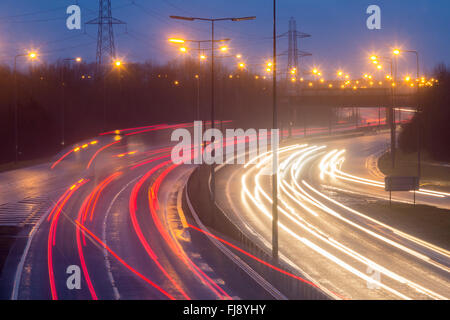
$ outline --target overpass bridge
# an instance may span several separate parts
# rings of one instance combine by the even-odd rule
[[[393,107],[391,106],[413,108],[417,108],[417,100],[416,89],[412,88],[396,88],[393,96],[391,88],[360,88],[356,89],[350,88],[302,88],[295,94],[290,93],[289,95],[282,96],[281,100],[281,104],[288,105],[292,108],[299,107],[313,107],[336,108],[342,107],[347,108],[352,107],[356,108]]]

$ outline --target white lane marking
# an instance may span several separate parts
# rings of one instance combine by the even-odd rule
[[[25,262],[27,256],[34,236],[42,223],[48,215],[53,207],[54,206],[50,206],[47,210],[45,214],[41,216],[41,217],[34,227],[32,229],[29,234],[28,240],[25,248],[22,255],[17,268],[16,271],[14,279],[13,290],[11,296],[11,300],[17,300],[18,298],[19,289],[22,275]],[[56,206],[56,201],[55,204]]]
[[[131,184],[143,176],[142,174],[141,174],[127,184],[115,195],[110,204],[106,212],[103,220],[102,233],[102,241],[106,246],[107,242],[106,237],[106,232],[107,220],[113,205],[122,192]],[[108,277],[111,283],[113,289],[115,300],[120,300],[120,295],[113,276],[111,269],[111,265],[108,252],[105,245],[103,246],[103,252],[105,259],[105,264],[107,271]]]

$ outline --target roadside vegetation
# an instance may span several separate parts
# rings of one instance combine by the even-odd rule
[[[403,152],[408,153],[417,152],[418,146],[429,155],[431,160],[445,162],[450,162],[450,69],[442,64],[435,68],[434,75],[438,82],[435,86],[426,90],[420,90],[418,99],[420,107],[410,123],[405,125],[399,136],[399,147]]]

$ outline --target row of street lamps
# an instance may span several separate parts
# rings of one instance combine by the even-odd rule
[[[14,58],[13,76],[14,94],[14,157],[16,164],[19,160],[19,105],[17,71],[17,63],[19,58],[23,57],[27,57],[31,61],[37,60],[39,56],[37,52],[32,51],[25,54],[17,54]],[[65,80],[65,66],[63,65],[61,69],[61,80],[62,96],[61,119],[61,145],[64,146],[65,144],[65,87],[66,87]],[[73,62],[80,63],[83,61],[81,57],[71,57],[63,59],[63,61],[68,63]],[[112,61],[114,67],[119,68],[122,66],[122,61],[116,59]]]
[[[379,61],[383,60],[388,62],[390,66],[390,78],[394,81],[391,87],[392,101],[392,107],[390,110],[391,143],[391,163],[393,169],[395,166],[395,152],[396,144],[395,121],[395,113],[394,111],[396,102],[395,99],[395,84],[397,80],[398,62],[398,56],[402,53],[411,53],[415,54],[416,58],[416,80],[419,81],[420,77],[420,70],[419,55],[418,51],[414,50],[405,50],[396,48],[392,50],[392,56],[384,57],[380,57],[376,55],[369,56],[372,63],[380,67]],[[420,128],[420,123],[419,128],[417,135],[418,161],[418,167],[417,169],[418,177],[420,180],[421,172],[421,161]],[[420,101],[419,97],[420,91],[420,85],[417,86],[418,107],[418,111],[420,114]],[[405,77],[405,81],[410,82],[410,76]],[[419,123],[420,121],[420,115],[419,117]],[[424,82],[424,79],[421,80]]]
[[[211,23],[211,72],[211,129],[214,129],[215,125],[215,89],[214,82],[215,84],[214,65],[215,43],[218,42],[215,38],[214,28],[216,22],[225,21],[231,21],[236,22],[249,20],[253,20],[257,17],[254,16],[248,17],[211,18],[190,17],[180,16],[170,16],[171,20],[172,19],[187,21],[203,21]],[[215,185],[215,169],[213,165],[211,165],[211,200],[214,204],[216,198]],[[212,138],[211,144],[215,144],[214,138]],[[214,147],[212,153],[212,157],[214,157]]]

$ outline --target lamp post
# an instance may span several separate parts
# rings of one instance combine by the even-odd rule
[[[14,82],[14,106],[15,104],[14,111],[14,136],[15,152],[14,150],[15,156],[15,163],[19,162],[18,161],[19,153],[19,139],[18,116],[18,94],[17,71],[17,59],[20,57],[27,57],[31,60],[33,60],[37,58],[37,53],[33,52],[29,52],[28,54],[17,54],[14,58],[13,80]]]
[[[273,262],[277,264],[278,262],[278,202],[278,177],[277,179],[278,150],[274,150],[272,145],[273,162],[272,166],[273,171],[272,182],[272,247],[272,254]],[[277,81],[276,77],[277,67],[277,46],[276,42],[277,38],[276,31],[276,0],[273,0],[273,55],[272,59],[273,63],[272,70],[273,74],[272,78],[273,92],[273,128],[274,130],[278,129],[278,119],[277,100]]]
[[[167,41],[174,43],[181,44],[182,44],[186,42],[189,42],[197,44],[197,50],[199,55],[198,60],[198,77],[196,77],[197,81],[197,102],[196,119],[200,121],[200,85],[201,65],[201,61],[207,58],[207,57],[199,52],[203,51],[201,47],[202,43],[212,43],[212,41],[210,40],[198,40],[178,39],[172,38]],[[215,42],[223,42],[230,41],[230,38],[227,38],[223,39],[215,40]]]
[[[214,45],[215,41],[214,36],[214,30],[215,22],[224,21],[232,21],[236,22],[248,20],[253,20],[257,17],[253,16],[249,17],[227,18],[206,18],[192,17],[174,16],[170,16],[171,19],[174,19],[188,21],[194,21],[196,20],[210,22],[211,24],[211,128],[214,129],[215,125],[215,114],[214,91],[214,50],[215,46]],[[211,165],[211,199],[214,204],[215,201],[215,176],[214,165]],[[215,144],[214,138],[212,138],[211,144]],[[212,156],[214,156],[214,147],[212,150]]]
[[[419,179],[420,179],[421,173],[421,146],[420,131],[421,127],[420,102],[420,90],[418,85],[417,88],[417,96],[418,110],[417,108],[418,116],[418,129],[417,138],[418,160],[418,165],[417,170]],[[419,52],[415,50],[410,50],[394,49],[392,53],[396,56],[403,52],[407,53],[411,53],[415,54],[416,58],[416,79],[420,79],[420,71],[419,56]]]
[[[64,63],[61,69],[61,77],[62,97],[62,102],[61,121],[61,145],[64,146],[65,144],[65,66]],[[82,58],[78,57],[74,58],[67,58],[62,61],[67,62],[65,61],[69,62],[74,61],[78,63],[82,62]]]
[[[395,101],[394,86],[396,85],[395,80],[396,77],[393,77],[393,59],[389,57],[380,57],[373,55],[369,58],[373,61],[372,62],[376,61],[383,60],[388,62],[390,66],[390,80],[394,79],[391,85],[391,93],[392,105],[390,109],[389,107],[389,117],[391,136],[391,162],[392,168],[395,168],[395,158],[396,134],[395,129],[396,131],[395,124]]]

